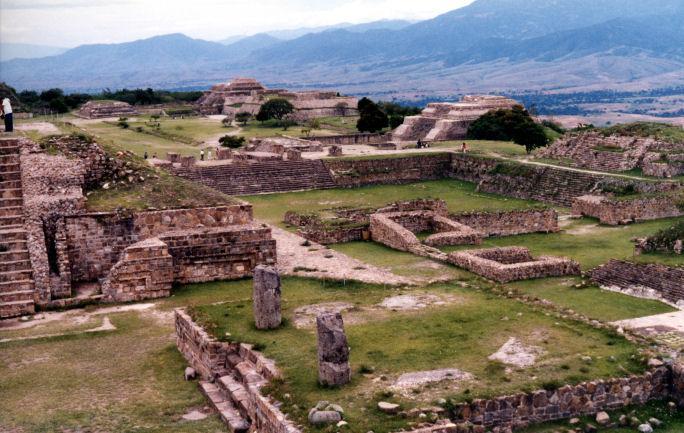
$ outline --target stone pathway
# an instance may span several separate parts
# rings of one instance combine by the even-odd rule
[[[295,234],[271,225],[272,235],[277,243],[278,267],[281,274],[294,276],[343,280],[352,280],[372,284],[401,285],[414,285],[419,282],[413,279],[396,275],[388,271],[350,257],[344,254],[312,242],[307,246],[302,245],[307,240]]]
[[[677,349],[684,349],[684,310],[675,312],[626,320],[614,322],[613,324],[654,338],[671,347]]]
[[[76,335],[99,332],[112,331],[118,329],[111,322],[108,316],[104,316],[103,320],[101,325],[95,328],[79,331],[61,333],[49,334],[43,334],[23,337],[0,339],[0,343],[4,343],[8,342],[41,339]]]

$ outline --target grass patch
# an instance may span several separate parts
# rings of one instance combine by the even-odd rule
[[[352,372],[375,370],[371,378],[355,374],[350,385],[337,389],[327,389],[317,386],[316,339],[313,329],[296,329],[289,319],[283,328],[270,332],[257,331],[254,327],[249,297],[251,286],[250,282],[229,283],[233,289],[227,304],[198,307],[194,309],[200,321],[208,325],[216,336],[230,335],[232,339],[260,344],[265,355],[277,361],[285,376],[284,383],[272,385],[274,393],[291,393],[292,399],[284,404],[283,409],[299,422],[304,422],[309,408],[320,400],[328,400],[342,405],[353,430],[386,433],[405,426],[402,419],[386,417],[375,409],[376,400],[388,398],[387,387],[400,373],[414,371],[456,367],[474,374],[477,379],[454,392],[454,388],[435,386],[421,389],[409,400],[396,393],[389,398],[408,408],[428,402],[439,396],[461,400],[537,388],[548,384],[624,375],[644,369],[632,358],[637,348],[620,337],[569,321],[562,321],[536,312],[521,303],[450,285],[431,286],[427,289],[432,293],[455,296],[460,300],[454,304],[408,313],[384,313],[361,322],[348,319],[346,329],[351,349]],[[342,301],[354,303],[361,311],[398,291],[370,285],[327,286],[317,281],[287,278],[283,282],[283,313],[288,319],[298,306],[321,302]],[[515,371],[501,380],[502,373],[493,374],[486,357],[495,351],[512,335],[527,343],[542,346],[545,352],[538,365],[523,371]],[[588,367],[580,360],[583,355],[591,355],[595,361]],[[388,380],[373,381],[384,375]]]

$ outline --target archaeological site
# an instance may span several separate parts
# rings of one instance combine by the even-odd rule
[[[503,8],[521,2],[475,0],[468,23],[450,13],[433,27],[387,20],[362,25],[322,27],[311,10],[292,19],[294,2],[209,2],[222,30],[250,31],[280,20],[310,23],[301,36],[294,29],[211,42],[175,34],[124,44],[97,43],[33,61],[31,46],[22,45],[22,57],[0,61],[0,103],[4,126],[0,133],[0,433],[684,433],[684,119],[681,71],[672,66],[682,47],[670,50],[655,42],[661,74],[644,60],[649,45],[615,47],[582,62],[575,51],[607,43],[625,33],[629,20],[647,20],[648,8],[585,1],[595,23],[614,7],[634,10],[634,16],[577,32],[565,30],[575,19],[590,23],[586,15],[557,14],[540,24],[530,17],[579,0],[529,2],[492,20],[491,3]],[[106,7],[78,1],[81,13],[102,15],[88,23],[69,24],[85,35],[119,11],[146,32],[177,6],[176,2],[112,2]],[[209,32],[209,18],[195,16],[208,2],[201,0],[181,9],[172,20]],[[597,62],[631,75],[625,91],[605,73],[588,85],[579,84]],[[343,1],[339,9],[307,5],[342,20],[345,12],[391,2]],[[3,74],[34,63],[42,67],[15,89]],[[671,79],[673,87],[648,93],[635,78],[640,67],[648,72],[648,83]],[[59,5],[0,5],[0,11],[62,10]],[[626,105],[657,104],[657,114],[626,112]],[[563,32],[549,43],[535,35],[548,26]],[[3,20],[3,38],[10,27],[20,34],[29,22]],[[41,81],[47,67],[69,76],[55,82]],[[81,77],[76,61],[87,60],[92,82]],[[509,67],[525,51],[539,53],[521,66]],[[519,41],[507,33],[520,14],[529,24],[515,26]],[[395,26],[414,30],[413,36],[394,39]],[[533,87],[515,86],[529,74],[538,80]],[[638,53],[641,64],[624,63],[626,53]],[[563,63],[548,70],[556,52],[562,53]],[[376,73],[391,68],[392,77]]]

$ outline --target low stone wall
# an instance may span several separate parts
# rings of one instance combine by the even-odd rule
[[[369,144],[384,143],[390,141],[390,137],[384,134],[376,133],[362,133],[358,134],[353,134],[329,136],[300,137],[304,140],[314,141],[326,145],[350,145]]]
[[[373,214],[370,220],[370,230],[373,241],[381,243],[391,248],[401,251],[410,251],[421,244],[417,237],[409,230],[391,219],[385,214]]]
[[[174,270],[173,259],[169,253],[167,245],[158,239],[149,239],[130,246],[124,250],[122,259],[112,268],[102,286],[102,292],[105,301],[116,302],[126,302],[160,298],[170,296],[174,278]]]
[[[271,228],[252,225],[240,225],[220,228],[192,230],[171,232],[160,236],[160,240],[168,245],[168,252],[172,258],[174,282],[184,284],[243,278],[252,275],[253,269],[260,264],[272,265],[276,263],[276,241],[271,238]]]
[[[226,365],[230,344],[220,342],[209,335],[203,328],[196,324],[184,310],[178,309],[175,312],[176,344],[178,349],[188,362],[192,368],[196,370],[198,374],[206,380],[214,380],[215,376],[215,372],[222,370]]]
[[[570,275],[581,275],[580,265],[574,261],[566,258],[543,256],[534,259],[528,249],[523,247],[505,247],[480,250],[470,250],[452,253],[448,255],[448,262],[491,280],[503,283],[522,280]]]
[[[558,213],[553,209],[532,209],[528,210],[501,211],[495,212],[474,212],[450,214],[449,218],[455,221],[468,226],[488,236],[510,236],[531,233],[554,233],[559,231],[558,220]]]
[[[638,376],[586,382],[575,385],[567,385],[555,390],[540,390],[530,393],[522,393],[485,400],[475,400],[471,403],[457,404],[454,411],[457,422],[467,422],[488,427],[499,426],[507,426],[515,429],[524,428],[529,425],[585,415],[593,415],[600,411],[612,411],[635,405],[642,405],[653,400],[661,400],[670,397],[669,389],[672,383],[672,374],[668,367],[661,367]]]
[[[684,210],[679,208],[677,202],[679,196],[666,194],[652,197],[637,197],[633,199],[618,199],[602,196],[589,195],[576,198],[572,204],[573,214],[598,218],[601,223],[611,225],[627,224],[641,221],[675,217],[684,215]]]
[[[657,264],[641,264],[618,260],[613,260],[590,271],[589,275],[592,281],[605,288],[637,297],[651,299],[657,299],[679,307],[684,307],[684,268],[678,268]]]
[[[450,170],[451,162],[451,155],[447,153],[430,154],[378,159],[331,159],[322,161],[332,174],[336,187],[352,188],[366,185],[385,184],[401,184],[427,180],[434,180],[447,178]]]

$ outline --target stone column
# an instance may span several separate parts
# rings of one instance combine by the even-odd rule
[[[339,386],[349,383],[351,379],[351,373],[349,361],[349,349],[344,329],[343,319],[340,313],[323,313],[317,317],[318,349],[319,377],[319,382],[324,385],[333,386]]]
[[[254,317],[257,329],[265,330],[278,328],[281,324],[281,286],[280,277],[276,269],[272,267],[263,265],[259,265],[254,269],[253,288],[253,303]]]

